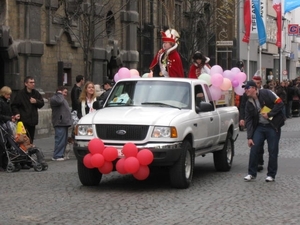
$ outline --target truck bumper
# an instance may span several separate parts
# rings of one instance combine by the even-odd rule
[[[182,142],[177,142],[179,143],[161,143],[149,144],[141,146],[135,146],[140,150],[145,149],[149,149],[153,154],[154,155],[154,159],[152,163],[151,162],[151,166],[166,166],[173,165],[179,158],[182,152],[181,146]],[[89,153],[87,145],[88,145],[88,141],[76,141],[73,146],[74,153],[77,159],[78,160],[82,162],[85,155]],[[123,146],[115,145],[105,145],[105,147],[114,147],[118,149],[122,149]],[[120,159],[123,156],[119,156]]]

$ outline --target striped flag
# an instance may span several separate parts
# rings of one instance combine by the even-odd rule
[[[300,7],[300,1],[298,0],[285,0],[284,3],[284,14],[287,12],[289,12],[298,7]]]
[[[249,43],[250,39],[251,22],[251,11],[250,0],[245,0],[244,5],[244,22],[245,32],[244,36],[242,40],[244,42]]]
[[[260,12],[260,0],[252,0],[253,6],[254,4],[254,9],[256,21],[257,29],[258,33],[259,45],[262,45],[266,43],[266,32],[265,28]]]
[[[273,0],[273,7],[276,12],[277,16],[277,34],[276,47],[277,45],[280,49],[282,44],[281,38],[282,22],[282,13],[281,4],[281,0]]]

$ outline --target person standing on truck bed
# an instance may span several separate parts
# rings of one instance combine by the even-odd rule
[[[190,67],[188,76],[189,78],[193,78],[198,79],[200,75],[204,73],[209,74],[210,74],[210,71],[211,67],[208,63],[210,60],[210,58],[209,58],[204,55],[199,51],[197,51],[193,56],[193,62],[191,66]]]
[[[181,58],[177,50],[178,44],[179,35],[177,31],[173,29],[168,29],[167,31],[163,32],[161,32],[162,36],[163,44],[163,48],[158,51],[158,52],[152,61],[149,68],[152,73],[153,71],[153,77],[184,77],[184,72]]]
[[[282,111],[284,104],[280,98],[273,92],[267,89],[258,89],[256,83],[253,81],[248,81],[243,87],[248,97],[245,110],[245,117],[247,132],[248,145],[250,148],[250,153],[248,169],[248,175],[244,177],[244,181],[250,181],[256,178],[258,161],[258,154],[264,144],[264,141],[267,140],[269,156],[267,176],[265,180],[267,182],[273,182],[277,173],[278,163],[279,142],[281,134],[281,126],[283,126],[285,118]]]

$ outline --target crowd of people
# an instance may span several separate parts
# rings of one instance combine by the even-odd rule
[[[75,112],[79,119],[83,116],[95,110],[93,102],[95,102],[103,104],[107,97],[110,90],[114,84],[114,82],[110,80],[106,80],[102,85],[96,84],[90,81],[85,82],[84,76],[80,75],[77,75],[76,82],[72,88],[71,93],[71,108],[67,100],[68,90],[67,86],[59,86],[49,101],[52,113],[52,124],[54,128],[54,148],[52,160],[55,161],[65,161],[65,150],[68,143],[68,130],[73,124],[72,112]],[[12,92],[11,88],[7,86],[3,86],[0,91],[0,123],[5,124],[9,121],[16,123],[20,120],[23,124],[26,132],[22,136],[22,141],[26,139],[26,142],[21,142],[20,135],[16,136],[16,143],[20,144],[20,149],[26,143],[26,146],[34,147],[35,128],[39,120],[38,110],[44,106],[44,100],[41,94],[35,88],[35,81],[33,77],[27,76],[24,80],[24,88],[17,92],[12,101],[10,99]],[[5,171],[8,162],[5,150],[2,145],[0,149],[0,171]],[[30,169],[33,165],[21,162],[21,169]],[[43,154],[35,151],[34,154],[37,154],[39,161],[44,162]]]

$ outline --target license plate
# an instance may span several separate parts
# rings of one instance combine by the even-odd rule
[[[122,153],[122,149],[117,149],[118,153],[118,157],[119,157],[123,158],[124,156],[123,151]]]

